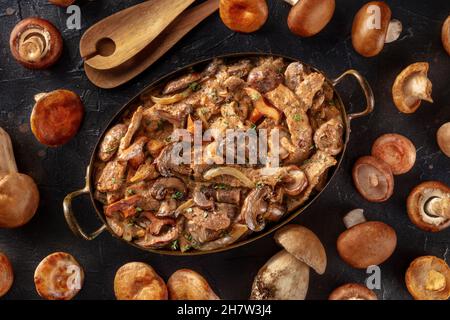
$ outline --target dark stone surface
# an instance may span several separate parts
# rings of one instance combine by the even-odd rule
[[[421,181],[435,179],[450,183],[450,161],[439,150],[434,138],[437,128],[450,119],[450,58],[443,49],[440,40],[441,25],[450,11],[450,1],[389,1],[394,16],[403,22],[404,30],[399,41],[388,45],[378,57],[367,59],[355,53],[351,44],[350,33],[353,16],[365,1],[350,1],[338,0],[335,14],[331,22],[321,34],[309,39],[301,39],[291,34],[285,24],[289,6],[280,0],[270,1],[270,19],[259,32],[250,35],[234,34],[222,24],[216,13],[194,30],[145,73],[120,88],[108,91],[96,88],[86,78],[78,51],[78,42],[83,31],[98,20],[139,1],[104,1],[82,2],[82,31],[66,30],[65,23],[67,16],[64,10],[48,4],[45,0],[17,1],[1,0],[0,6],[0,126],[6,129],[12,137],[19,169],[29,174],[38,182],[42,199],[39,212],[27,226],[16,230],[0,230],[0,250],[6,252],[14,265],[16,280],[6,299],[38,299],[33,282],[33,271],[41,259],[51,252],[62,250],[73,254],[84,267],[86,274],[85,286],[76,299],[113,299],[113,275],[122,264],[132,261],[148,262],[166,279],[178,268],[191,268],[203,274],[223,299],[243,299],[248,298],[253,278],[260,266],[279,249],[270,236],[245,247],[220,254],[181,258],[145,253],[116,240],[107,233],[90,242],[76,238],[67,227],[62,213],[62,200],[66,194],[83,186],[85,169],[98,136],[112,115],[147,84],[170,71],[192,62],[219,54],[246,51],[255,51],[279,53],[298,58],[317,67],[333,78],[350,67],[359,70],[369,80],[376,97],[376,108],[374,114],[352,122],[352,135],[344,161],[335,178],[319,200],[295,221],[310,228],[323,240],[328,256],[328,269],[322,277],[312,273],[308,299],[326,299],[333,288],[347,282],[363,282],[367,276],[364,270],[352,270],[339,259],[335,247],[336,238],[344,229],[341,219],[346,212],[356,207],[365,208],[367,219],[385,221],[397,229],[398,246],[393,256],[381,266],[383,289],[375,291],[380,299],[410,299],[404,284],[404,273],[409,263],[418,256],[430,253],[449,260],[449,230],[436,234],[422,232],[412,225],[406,214],[405,201],[410,190]],[[380,134],[396,131],[410,138],[417,147],[417,161],[413,171],[395,178],[395,195],[386,203],[372,204],[365,201],[355,192],[350,175],[352,165],[357,158],[370,152],[371,144]],[[45,148],[35,140],[29,128],[29,116],[33,106],[33,96],[37,93],[64,87],[81,94],[86,108],[86,114],[80,133],[67,145],[54,149]],[[51,20],[62,32],[65,44],[64,55],[57,65],[46,71],[30,71],[19,66],[10,55],[8,41],[10,32],[16,23],[27,16],[39,16]],[[391,96],[391,87],[397,73],[409,64],[418,61],[430,62],[430,77],[433,83],[433,104],[424,103],[414,115],[402,115],[394,107]],[[359,89],[353,80],[349,80],[338,87],[349,110],[360,110],[364,102]],[[84,227],[94,229],[98,223],[88,198],[78,200],[75,206]],[[12,15],[5,14],[9,8],[15,9]]]

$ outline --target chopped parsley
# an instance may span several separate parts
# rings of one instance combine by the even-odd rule
[[[112,178],[111,180],[114,185],[117,181],[116,180],[116,179],[117,178]]]
[[[254,93],[252,92],[250,96],[250,98],[254,101],[255,101],[261,98],[261,95],[259,93],[255,92]]]
[[[182,198],[183,198],[184,195],[183,192],[177,191],[172,195],[172,199],[174,199],[178,200]]]
[[[201,89],[201,85],[197,82],[194,82],[190,84],[189,87],[191,90],[195,92]]]
[[[188,241],[192,241],[193,239],[191,234],[187,233],[186,232],[184,236]]]
[[[256,187],[257,189],[261,189],[264,185],[264,183],[260,181],[256,183]]]
[[[227,189],[227,186],[225,184],[221,183],[217,184],[214,186],[214,189],[219,190],[223,190]]]
[[[144,210],[140,207],[136,207],[135,209],[137,213],[139,213],[143,211]]]
[[[171,245],[171,249],[174,250],[178,250],[179,246],[178,240],[174,240]]]
[[[293,120],[297,122],[302,120],[302,116],[299,114],[294,114],[293,116]]]
[[[171,138],[172,140],[171,136],[169,136],[165,138],[166,143],[167,142],[171,142]]]
[[[135,191],[131,189],[128,189],[127,192],[128,195],[134,195],[135,193]]]
[[[256,126],[257,128],[256,124],[252,123],[250,127],[251,130],[256,130]]]

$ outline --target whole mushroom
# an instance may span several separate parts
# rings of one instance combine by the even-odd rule
[[[220,0],[219,7],[219,14],[224,24],[231,30],[244,33],[248,33],[255,32],[263,26],[267,20],[269,12],[266,0]]]
[[[388,259],[392,254],[396,248],[397,240],[396,232],[393,228],[383,222],[375,221],[366,222],[362,209],[356,209],[349,212],[344,218],[344,223],[347,228],[337,239],[337,250],[342,260],[351,266],[358,269],[365,269],[372,265],[379,265]]]
[[[401,72],[396,78],[392,88],[393,101],[399,111],[403,113],[414,113],[419,107],[422,100],[433,103],[431,95],[432,91],[432,84],[427,75],[429,67],[429,64],[425,62],[418,62],[410,65]]]
[[[442,27],[442,31],[441,36],[442,43],[446,51],[450,56],[450,14],[446,19]]]
[[[349,283],[341,286],[335,289],[329,296],[329,300],[377,300],[377,296],[373,291],[362,285],[357,283]]]
[[[357,13],[353,21],[352,32],[352,43],[355,50],[364,57],[372,57],[378,55],[383,49],[385,43],[389,43],[397,40],[400,35],[402,30],[402,26],[401,22],[395,19],[391,20],[391,12],[390,8],[385,2],[379,1],[372,1],[365,4]]]
[[[335,9],[335,0],[323,0],[319,1],[315,0],[302,0],[298,1],[292,0],[284,0],[293,5],[288,16],[288,27],[293,33],[302,37],[308,37],[313,36],[320,32],[330,21],[332,19]]]
[[[170,300],[218,300],[219,298],[211,288],[205,278],[198,273],[192,270],[186,269],[181,269],[173,273],[167,282],[167,286]]]
[[[12,286],[14,279],[13,269],[11,264],[8,258],[4,253],[0,252],[0,298],[6,294],[10,289]]]
[[[27,223],[34,215],[38,209],[39,201],[39,191],[33,179],[27,175],[19,173],[17,167],[14,156],[11,140],[8,134],[0,127],[0,228],[14,228],[19,227]]]
[[[447,122],[440,127],[437,132],[436,135],[438,145],[442,152],[448,157],[450,157],[450,122]]]
[[[447,263],[443,260],[434,256],[423,256],[417,258],[411,263],[406,272],[405,279],[406,285],[408,290],[415,300],[447,300],[450,296],[450,269]]]
[[[411,191],[407,199],[407,210],[409,218],[416,226],[425,231],[434,232],[442,231],[450,226],[450,187],[439,181],[428,181],[420,184]]]

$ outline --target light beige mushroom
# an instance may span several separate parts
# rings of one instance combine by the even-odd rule
[[[444,124],[438,129],[436,136],[439,147],[444,154],[448,157],[450,157],[450,122],[448,122]]]
[[[432,91],[432,84],[427,76],[429,65],[427,62],[418,62],[410,65],[401,72],[396,78],[392,88],[392,92],[394,103],[400,112],[407,113],[414,113],[419,107],[422,100],[424,100],[433,103],[431,95]]]
[[[203,276],[192,270],[186,269],[181,269],[174,272],[169,279],[167,285],[170,300],[218,300],[219,298],[211,288],[209,284]]]
[[[39,202],[39,191],[33,179],[27,175],[19,173],[17,167],[15,160],[10,136],[0,127],[0,228],[12,228],[19,227],[27,223],[35,215]]]

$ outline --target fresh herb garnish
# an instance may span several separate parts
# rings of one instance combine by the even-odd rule
[[[169,136],[165,138],[166,143],[167,142],[171,142],[171,138],[172,140],[171,136]]]
[[[128,189],[127,192],[128,195],[134,195],[135,193],[135,191],[131,189]]]
[[[185,233],[184,237],[189,241],[192,241],[192,235],[188,233]]]
[[[296,121],[297,122],[302,120],[302,116],[299,114],[294,114],[293,117],[294,121]]]
[[[256,124],[252,123],[250,127],[251,130],[256,130],[257,127]]]
[[[256,187],[257,189],[261,189],[264,185],[264,183],[260,181],[256,183]]]
[[[179,246],[178,240],[174,240],[171,245],[171,249],[174,250],[178,250]]]
[[[183,192],[179,191],[177,191],[172,195],[172,199],[174,199],[178,200],[182,198],[183,198],[184,195]]]
[[[217,184],[214,186],[214,189],[219,190],[225,190],[227,187],[225,184],[221,183]]]
[[[261,95],[260,94],[256,92],[252,92],[250,96],[251,100],[255,101],[261,98]]]
[[[114,185],[116,182],[116,178],[112,178],[111,180]]]
[[[137,213],[139,213],[143,211],[144,210],[140,207],[136,207],[135,209]]]
[[[200,90],[201,86],[198,82],[194,82],[190,84],[189,87],[192,91],[196,92],[196,91]]]

